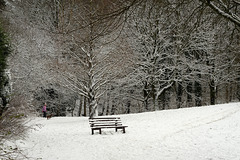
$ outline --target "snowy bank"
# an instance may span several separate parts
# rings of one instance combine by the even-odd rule
[[[128,125],[125,135],[120,131],[116,133],[114,129],[104,129],[102,135],[97,134],[91,135],[91,131],[88,122],[88,118],[78,117],[54,117],[49,120],[41,118],[37,118],[32,122],[42,124],[42,127],[36,131],[31,132],[26,140],[22,140],[17,142],[20,148],[24,150],[28,157],[37,158],[44,160],[177,160],[211,160],[240,160],[240,103],[231,103],[231,104],[179,109],[127,115],[120,115],[124,125]]]

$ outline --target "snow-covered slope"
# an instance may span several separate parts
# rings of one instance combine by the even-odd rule
[[[146,113],[124,115],[120,115],[124,125],[129,125],[126,129],[126,134],[122,134],[120,131],[116,133],[113,129],[103,130],[102,135],[97,134],[91,135],[88,118],[78,117],[54,117],[49,120],[41,118],[37,118],[33,121],[43,126],[36,131],[32,131],[27,139],[23,141],[18,141],[19,146],[23,149],[28,156],[45,160],[177,160],[240,160],[240,103],[233,103],[229,104],[172,110],[168,110]]]

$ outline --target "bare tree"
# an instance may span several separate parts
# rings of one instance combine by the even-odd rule
[[[27,0],[25,1],[7,1],[6,8],[3,12],[4,16],[6,16],[8,21],[8,28],[12,42],[13,53],[9,59],[9,66],[11,77],[12,75],[13,92],[28,97],[28,103],[35,107],[39,111],[43,103],[47,102],[49,105],[49,111],[57,111],[59,115],[65,115],[62,110],[66,110],[66,106],[72,108],[73,104],[69,100],[76,96],[69,90],[65,89],[56,82],[58,76],[52,65],[57,59],[59,53],[58,52],[54,36],[58,31],[56,27],[56,8],[58,4],[58,1],[50,1],[46,0],[42,1],[37,1]],[[49,93],[44,96],[46,90],[54,90],[58,94],[57,98],[53,99],[49,97]],[[71,95],[61,97],[62,94]],[[60,100],[62,104],[59,104]]]
[[[45,0],[40,2],[31,0],[17,1],[7,0],[10,12],[4,12],[9,17],[10,29],[17,31],[12,33],[14,40],[15,54],[12,54],[11,65],[15,91],[19,91],[33,99],[37,90],[49,90],[59,91],[59,95],[68,101],[80,96],[84,97],[82,105],[87,106],[91,117],[96,110],[99,104],[111,104],[101,108],[103,112],[111,113],[130,112],[131,105],[138,106],[143,103],[146,109],[158,109],[158,105],[165,99],[174,99],[178,107],[185,106],[185,98],[189,102],[195,100],[195,105],[201,105],[205,94],[204,86],[208,85],[207,78],[214,74],[216,78],[218,73],[208,71],[214,67],[206,63],[208,54],[217,68],[215,61],[226,51],[220,47],[227,48],[233,55],[239,53],[238,28],[228,21],[220,21],[216,23],[215,18],[220,16],[213,13],[206,2],[212,2],[221,9],[220,1],[190,1],[186,0],[180,1],[154,0],[150,1],[140,0],[118,0],[113,2],[109,0],[96,0],[90,1],[78,0],[71,1],[61,0]],[[229,11],[238,15],[236,1],[231,1],[228,5]],[[236,67],[231,61],[227,61],[231,69]],[[55,104],[66,103],[56,99]],[[74,109],[75,103],[71,103],[70,111]],[[227,46],[217,41],[229,42]],[[87,115],[87,108],[84,106],[84,114]],[[228,39],[221,36],[220,32],[225,34]],[[227,30],[233,31],[227,35]],[[216,86],[223,86],[223,82]],[[66,97],[73,95],[70,99]],[[221,71],[226,72],[226,68]],[[228,72],[233,73],[233,69]],[[67,88],[62,89],[63,85]],[[23,32],[26,27],[27,31]]]
[[[59,9],[59,23],[60,33],[59,48],[65,58],[68,58],[68,60],[61,58],[62,62],[58,63],[59,69],[58,73],[62,75],[64,84],[80,95],[86,97],[88,101],[90,116],[92,117],[95,113],[98,115],[97,103],[104,92],[104,86],[106,85],[119,75],[120,71],[117,67],[121,66],[120,62],[116,58],[108,44],[108,38],[111,42],[111,36],[106,37],[117,27],[119,22],[118,19],[106,18],[102,18],[103,14],[116,7],[115,4],[107,1],[89,2],[76,1],[74,4],[63,3]]]
[[[208,6],[216,13],[222,17],[234,23],[236,26],[240,27],[240,11],[239,13],[240,7],[240,2],[237,0],[231,0],[227,1],[219,0],[198,0],[200,1]]]
[[[206,7],[203,6],[208,6],[212,11],[214,13],[224,18],[229,21],[230,21],[234,24],[239,27],[240,25],[240,15],[239,11],[240,3],[238,0],[231,0],[227,1],[219,0],[198,0],[194,1],[190,0],[183,0],[179,1],[173,0],[174,1],[164,0],[155,0],[155,2],[165,6],[169,6],[170,11],[171,10],[177,7],[182,7],[180,6],[193,3],[197,4],[193,7],[190,13],[193,15],[201,14],[202,12]],[[145,0],[132,0],[132,3],[128,3],[128,5],[120,9],[122,10],[117,13],[120,14],[121,14],[128,11],[137,6],[141,6],[143,4],[149,2]]]
[[[143,90],[137,93],[142,93],[143,98],[139,98],[144,104],[146,110],[148,110],[149,99],[153,99],[153,108],[156,109],[156,103],[161,95],[168,89],[172,89],[169,91],[177,94],[175,96],[178,108],[179,108],[185,105],[184,98],[189,102],[195,99],[195,105],[200,107],[203,103],[203,98],[204,86],[209,83],[205,81],[210,77],[217,77],[218,73],[212,72],[210,68],[218,70],[223,74],[228,67],[226,66],[232,66],[232,61],[224,59],[225,55],[221,53],[215,39],[218,34],[217,29],[211,26],[211,22],[207,16],[203,18],[200,26],[195,26],[196,19],[189,19],[192,13],[187,11],[192,8],[189,4],[183,8],[176,8],[176,10],[169,15],[168,9],[169,5],[163,7],[154,1],[146,3],[139,9],[139,14],[133,16],[134,18],[129,20],[130,24],[129,28],[134,28],[132,37],[130,41],[138,58],[135,62],[134,74],[132,74],[127,81],[135,87],[135,91],[140,85]],[[219,86],[226,82],[226,77],[233,79],[234,79],[231,72],[224,77],[222,77],[214,81],[220,81]],[[221,63],[216,64],[214,68],[208,64],[210,58],[217,62],[221,62],[220,58],[225,62],[224,69]],[[189,20],[188,24],[183,23],[188,19]],[[158,13],[160,9],[163,13]],[[182,97],[187,94],[187,98]]]

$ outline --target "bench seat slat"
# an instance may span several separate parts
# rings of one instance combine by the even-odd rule
[[[127,126],[95,126],[97,127],[92,127],[93,129],[102,128],[118,128],[129,127]]]
[[[124,126],[122,124],[118,125],[108,124],[99,124],[95,125],[90,125],[90,127],[94,127],[107,126],[111,126],[115,127],[120,126]]]
[[[100,125],[95,125],[91,126],[92,128],[96,127],[107,126],[118,127],[122,127],[124,125],[110,125],[106,124],[102,124]]]
[[[122,124],[122,122],[91,122],[89,123],[94,125],[95,124],[111,124],[115,125]]]
[[[120,119],[120,117],[97,117],[93,118],[91,118],[89,119],[94,120],[97,119],[95,120],[100,119],[106,119],[104,120],[111,119]]]
[[[89,122],[121,122],[121,120],[89,120]]]

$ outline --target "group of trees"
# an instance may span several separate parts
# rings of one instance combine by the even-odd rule
[[[7,58],[11,55],[12,51],[9,38],[5,28],[6,26],[5,22],[1,16],[0,21],[0,159],[14,159],[18,157],[18,159],[24,159],[26,158],[21,152],[18,148],[10,144],[9,140],[15,139],[24,136],[26,131],[28,127],[25,125],[26,121],[25,121],[24,117],[26,117],[26,111],[27,109],[22,106],[27,106],[25,102],[25,97],[11,95],[11,77],[8,66],[7,67],[8,62]],[[4,1],[0,1],[0,13],[2,16],[2,10],[4,6]]]
[[[137,67],[134,68],[135,72],[132,76],[135,76],[133,84],[139,84],[136,86],[141,87],[141,96],[147,111],[149,99],[152,99],[152,109],[155,110],[157,105],[160,109],[165,109],[172,106],[172,104],[165,106],[167,103],[175,101],[173,105],[179,108],[189,106],[199,106],[207,104],[215,104],[218,97],[225,100],[217,102],[228,102],[233,100],[233,94],[237,93],[231,89],[237,84],[239,65],[238,59],[239,41],[239,32],[233,30],[238,30],[235,25],[224,21],[216,22],[212,15],[213,13],[207,8],[201,9],[201,13],[197,12],[194,16],[191,10],[195,5],[205,7],[204,4],[199,4],[195,1],[191,3],[181,4],[178,6],[163,3],[163,1],[149,1],[136,11],[138,16],[133,15],[133,19],[129,18],[130,24],[128,28],[133,28],[131,36],[134,48],[138,58]],[[220,90],[227,97],[222,97],[216,93]],[[227,26],[232,29],[228,30],[220,26]]]
[[[47,102],[48,110],[58,116],[64,116],[68,113],[74,116],[82,116],[106,115],[139,112],[222,103],[240,100],[240,52],[240,2],[236,0],[118,0],[43,0],[39,1],[33,0],[0,0],[0,16],[1,20],[0,31],[0,155],[6,159],[17,156],[18,149],[11,146],[5,146],[4,142],[9,139],[23,136],[27,128],[24,117],[31,111],[41,112],[42,105]]]
[[[239,99],[238,87],[239,89],[239,4],[238,0],[225,1],[181,0],[183,1],[167,0],[118,0],[113,2],[109,0],[94,0],[90,1],[78,0],[71,1],[59,0],[50,0],[36,1],[32,0],[16,1],[8,0],[6,10],[3,14],[8,18],[10,37],[12,38],[13,52],[9,61],[11,70],[13,85],[13,91],[25,96],[29,105],[38,110],[46,101],[50,110],[58,115],[66,115],[66,111],[70,111],[74,115],[92,115],[97,114],[102,115],[137,112],[213,104],[233,101]]]
[[[4,89],[5,87],[7,82],[6,77],[5,71],[6,67],[7,56],[8,56],[10,52],[9,43],[7,41],[6,36],[1,27],[0,25],[0,115],[2,114],[5,107],[7,103],[7,99],[6,94],[3,93],[5,92]]]

